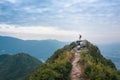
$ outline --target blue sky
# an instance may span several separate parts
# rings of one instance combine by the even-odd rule
[[[82,34],[83,35],[83,39],[87,39],[93,42],[98,43],[112,43],[119,42],[120,40],[120,14],[120,1],[118,0],[0,0],[0,35],[17,37],[23,39],[34,39],[38,40],[43,39],[56,39],[62,41],[72,41],[77,39],[78,34]]]

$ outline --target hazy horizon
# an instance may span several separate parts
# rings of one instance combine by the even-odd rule
[[[3,36],[7,36],[14,37],[26,40],[36,40],[53,39],[61,41],[69,42],[72,41],[77,40],[80,33],[83,37],[83,39],[86,39],[92,42],[99,44],[119,43],[120,43],[120,25],[120,9],[119,4],[120,6],[120,1],[118,0],[69,0],[42,0],[15,0],[0,0],[0,35]]]

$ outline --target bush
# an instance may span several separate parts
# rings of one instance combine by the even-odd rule
[[[118,80],[120,79],[119,75],[120,76],[117,71],[115,66],[112,62],[111,60],[108,60],[104,58],[101,54],[99,50],[96,46],[93,45],[88,42],[89,43],[87,47],[87,50],[82,50],[81,53],[81,61],[84,67],[84,71],[85,75],[86,76],[88,80]]]
[[[60,49],[56,51],[54,55],[50,58],[49,58],[45,64],[41,65],[39,69],[30,76],[30,80],[70,80],[69,77],[71,70],[72,66],[71,61],[71,59],[73,55],[73,52],[72,54],[69,50],[68,52],[69,48],[68,46],[65,46],[64,49]]]

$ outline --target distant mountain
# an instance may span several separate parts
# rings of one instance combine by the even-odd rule
[[[41,62],[35,58],[30,56],[30,55],[24,53],[20,53],[18,54],[12,55],[4,54],[0,55],[0,80],[28,80],[29,75],[35,70],[43,63]]]
[[[39,59],[44,60],[45,60],[52,55],[53,52],[59,48],[63,47],[66,43],[65,42],[61,42],[56,40],[23,40],[11,37],[1,36],[0,37],[0,54],[6,53],[9,54],[13,54],[21,52],[29,53],[31,55]]]
[[[115,44],[110,44],[98,45],[100,49],[102,54],[107,58],[112,60],[116,65],[117,69],[119,69],[120,71],[120,43],[113,43]]]

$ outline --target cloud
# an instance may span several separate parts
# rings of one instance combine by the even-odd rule
[[[7,36],[15,37],[26,40],[37,40],[50,39],[54,39],[62,41],[74,41],[78,39],[78,35],[81,34],[82,34],[84,40],[85,39],[86,39],[94,43],[100,44],[102,43],[106,43],[119,42],[120,38],[119,33],[120,35],[120,32],[116,30],[116,32],[106,32],[106,30],[101,32],[95,31],[94,29],[94,32],[90,31],[89,32],[89,28],[86,32],[86,30],[79,30],[81,31],[73,30],[66,30],[62,29],[49,26],[39,26],[35,27],[37,26],[32,26],[30,27],[26,26],[22,27],[22,26],[9,25],[5,24],[1,24],[0,27],[0,35]]]
[[[52,26],[57,27],[63,29],[73,29],[73,25],[75,29],[78,28],[80,29],[79,26],[83,26],[86,28],[91,27],[100,27],[102,23],[103,28],[104,27],[105,27],[107,23],[107,26],[115,25],[119,25],[120,19],[119,20],[120,14],[119,9],[120,9],[118,4],[120,3],[120,2],[114,1],[113,0],[108,2],[109,1],[97,0],[58,0],[42,0],[44,1],[38,0],[20,0],[19,2],[16,0],[9,0],[9,2],[16,2],[15,4],[7,3],[8,2],[2,3],[1,2],[0,11],[0,23],[4,23],[8,24],[27,26]],[[97,23],[97,26],[96,25]]]
[[[9,25],[3,24],[1,25],[0,26],[0,35],[12,36],[24,39],[32,39],[34,40],[38,39],[36,40],[45,39],[55,39],[63,41],[70,41],[74,40],[75,37],[75,35],[80,34],[78,32],[74,31],[70,31],[62,30],[57,28],[49,27],[37,26],[39,27],[30,26],[32,27],[25,26],[27,27],[23,26],[25,27],[17,26],[17,27],[13,25]],[[71,37],[74,37],[73,40]],[[70,37],[70,40],[69,38]]]
[[[72,38],[70,38],[70,35],[75,36],[76,34],[83,33],[84,36],[89,39],[94,41],[99,39],[100,34],[102,34],[105,40],[105,38],[107,38],[111,40],[114,41],[116,40],[117,42],[119,39],[119,35],[120,26],[119,28],[120,22],[120,6],[119,8],[120,1],[118,0],[18,0],[1,0],[0,3],[0,24],[5,24],[10,25],[8,28],[3,25],[0,29],[4,29],[4,31],[0,32],[3,36],[4,34],[8,35],[11,34],[13,37],[13,35],[24,39],[45,39],[52,38],[60,40],[64,40],[67,41],[66,37],[67,39],[68,35],[70,39],[68,40],[72,40]],[[112,40],[112,37],[114,37],[115,40]],[[108,35],[110,35],[114,35],[111,37]],[[23,33],[27,35],[26,36],[24,35],[23,34]],[[73,37],[74,39],[77,37]],[[5,29],[3,28],[4,26],[5,28]],[[50,32],[48,31],[49,29],[50,31]],[[63,37],[62,38],[62,39],[59,38]],[[16,25],[18,26],[13,26]],[[53,33],[55,32],[56,34]],[[18,35],[21,34],[23,35]],[[87,36],[90,35],[92,36]],[[63,34],[64,32],[64,36]]]
[[[6,0],[12,3],[16,3],[18,1],[16,0]]]
[[[50,8],[42,8],[30,7],[24,7],[23,10],[24,8],[25,12],[30,13],[42,13],[50,10]]]

